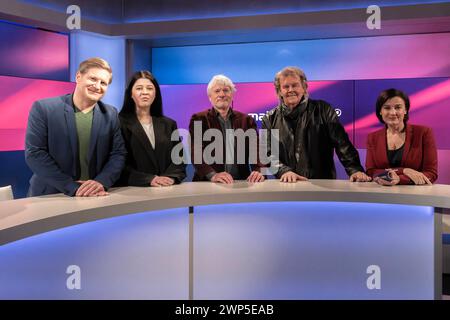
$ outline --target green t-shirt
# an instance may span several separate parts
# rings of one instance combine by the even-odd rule
[[[89,180],[89,161],[88,156],[90,140],[92,126],[93,116],[93,109],[86,113],[82,112],[75,107],[75,118],[77,130],[78,142],[78,148],[80,168],[80,180]]]

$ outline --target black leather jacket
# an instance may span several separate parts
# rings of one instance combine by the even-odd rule
[[[293,171],[302,176],[312,179],[336,179],[336,171],[333,158],[334,149],[349,176],[358,171],[365,172],[361,165],[358,153],[350,141],[347,134],[339,121],[335,111],[326,101],[306,99],[295,108],[295,116],[286,106],[280,105],[268,112],[262,120],[262,129],[268,129],[268,151],[270,155],[270,129],[279,129],[279,163],[275,166],[279,169],[275,175],[278,179],[286,171]]]

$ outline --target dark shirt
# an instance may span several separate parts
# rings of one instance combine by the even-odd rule
[[[400,148],[393,150],[387,150],[387,154],[389,163],[392,168],[400,167],[401,165],[402,155],[403,157],[404,143]]]
[[[230,108],[225,119],[216,110],[216,115],[219,121],[224,139],[225,149],[225,162],[224,166],[225,168],[225,172],[229,173],[234,179],[239,179],[239,172],[238,167],[235,163],[233,158],[233,163],[227,163],[227,155],[233,154],[234,147],[232,144],[234,140],[234,134],[232,137],[233,140],[226,140],[226,129],[233,129],[232,122],[230,118],[231,112]],[[211,179],[216,172],[207,175],[208,179]]]
[[[291,159],[296,163],[295,168],[300,161],[301,156],[302,138],[297,134],[301,131],[296,129],[299,126],[300,122],[299,120],[301,115],[306,111],[307,106],[308,98],[303,97],[300,103],[295,107],[291,109],[283,104],[282,107],[282,112],[283,116],[288,124],[289,130],[289,139],[287,140],[288,148],[295,150],[295,159]]]

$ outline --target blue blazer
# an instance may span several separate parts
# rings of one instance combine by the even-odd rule
[[[80,171],[78,149],[78,143],[72,94],[66,95],[34,102],[29,115],[26,137],[25,156],[27,164],[34,173],[30,180],[30,187],[27,196],[35,196],[58,193],[63,193],[70,196],[74,196],[80,184],[76,182],[80,176]],[[89,174],[90,178],[102,184],[106,189],[112,186],[120,176],[125,163],[126,150],[121,133],[117,110],[113,107],[99,101],[94,109],[90,145],[88,154],[89,160]]]

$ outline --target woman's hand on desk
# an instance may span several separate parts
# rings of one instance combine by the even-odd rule
[[[422,173],[418,171],[409,168],[405,168],[404,170],[403,168],[403,174],[407,176],[417,185],[422,185],[427,184],[432,185],[431,181]]]
[[[400,178],[396,172],[395,170],[387,169],[386,170],[386,174],[385,174],[387,178],[386,179],[380,176],[378,176],[374,177],[374,182],[384,186],[392,186],[396,185],[400,182]]]

